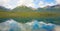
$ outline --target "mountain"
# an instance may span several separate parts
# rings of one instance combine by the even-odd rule
[[[51,12],[59,12],[60,10],[60,4],[56,4],[58,5],[49,6],[49,5],[43,8],[46,8],[44,10],[48,12],[48,11]]]
[[[60,16],[59,12],[60,14],[60,9],[58,8],[54,8],[57,7],[57,6],[52,7],[52,6],[45,8],[38,8],[35,10],[30,7],[22,6],[20,7],[16,7],[15,9],[11,10],[7,10],[3,7],[0,7],[0,11],[1,9],[0,14],[0,24],[1,22],[5,22],[5,21],[9,19],[7,18],[11,18],[19,22],[23,22],[23,23],[33,20],[31,19],[35,19],[39,21],[45,21],[45,20],[52,23],[56,21],[56,23],[60,23],[59,20],[60,22]],[[9,11],[11,12],[6,12]],[[2,14],[1,12],[2,10]],[[4,12],[3,13],[3,11],[4,11]],[[54,12],[54,13],[53,14],[53,12]],[[58,18],[59,18],[59,19],[58,20]]]
[[[0,11],[7,11],[11,9],[8,9],[2,6],[0,6]]]
[[[21,7],[17,7],[14,9],[10,11],[17,11],[15,12],[19,11],[17,12],[21,11],[25,11],[23,12],[27,11],[25,12],[29,11],[33,11],[34,10],[30,7],[22,6]]]
[[[60,9],[60,4],[56,4],[58,5],[51,6],[47,6],[43,8],[37,8],[37,9],[30,7],[24,6],[20,6],[15,8],[11,10],[6,8],[2,6],[0,6],[0,11],[9,11],[18,12],[16,11],[20,12],[18,11],[25,11],[23,12],[27,11],[25,12],[30,11],[34,11],[38,12],[36,11],[41,12],[49,12],[47,11],[51,12],[49,11],[54,12],[52,11],[57,12],[55,11],[59,12],[60,11],[59,7]]]
[[[50,7],[52,8],[60,8],[60,4],[56,5]]]
[[[56,5],[50,6],[48,5],[43,8],[60,8],[60,4],[58,4]]]

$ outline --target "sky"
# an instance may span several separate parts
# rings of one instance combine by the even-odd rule
[[[9,9],[13,9],[19,6],[23,5],[28,7],[37,8],[39,7],[42,8],[49,5],[50,6],[57,5],[55,4],[60,4],[60,0],[0,0],[0,6],[3,6]]]

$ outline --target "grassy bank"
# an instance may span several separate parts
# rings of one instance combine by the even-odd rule
[[[23,22],[24,23],[30,21],[34,19],[40,21],[44,21],[47,22],[45,21],[50,22],[56,22],[58,20],[59,21],[60,16],[59,18],[60,14],[59,13],[55,13],[43,12],[0,12],[0,19],[2,20],[3,18],[3,20],[12,18],[13,19],[19,22]],[[59,23],[59,22],[58,21],[58,23]]]

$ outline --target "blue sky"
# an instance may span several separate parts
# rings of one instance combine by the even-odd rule
[[[34,0],[34,3],[37,4],[41,1],[49,3],[55,3],[55,0]]]
[[[44,7],[48,5],[55,5],[57,3],[56,0],[7,0],[9,1],[5,0],[0,0],[0,5],[4,6],[4,7],[12,9],[18,6],[23,5],[30,7],[36,8],[40,7]]]
[[[51,4],[52,2],[54,6],[55,3],[56,5],[56,1],[54,0],[33,0],[35,1],[33,2],[35,5],[35,7],[39,7],[39,5],[40,1],[42,1],[44,6],[45,4],[46,6],[46,3],[53,5]]]

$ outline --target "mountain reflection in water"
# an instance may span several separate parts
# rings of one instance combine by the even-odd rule
[[[42,22],[43,21],[37,22],[39,21],[35,20],[31,22],[23,23],[19,23],[12,19],[8,20],[6,22],[0,23],[0,31],[54,31],[56,26],[55,24]]]

